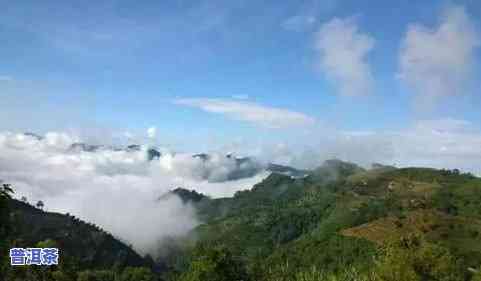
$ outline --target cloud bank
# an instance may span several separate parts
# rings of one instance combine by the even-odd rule
[[[63,133],[48,133],[42,137],[28,134],[0,133],[0,179],[13,184],[18,198],[25,195],[33,205],[37,200],[43,200],[47,209],[51,211],[68,212],[83,219],[94,223],[133,245],[141,253],[155,253],[156,245],[166,237],[183,235],[193,228],[199,223],[191,206],[183,204],[179,198],[173,196],[161,202],[155,201],[164,193],[179,186],[194,189],[214,197],[231,196],[238,190],[250,188],[265,177],[267,173],[260,172],[238,180],[226,181],[239,167],[233,158],[228,158],[220,154],[212,154],[208,161],[193,157],[189,154],[163,152],[160,158],[148,161],[147,146],[136,149],[118,150],[106,147],[85,147],[77,144],[73,150],[71,144],[78,143],[79,138]]]
[[[463,7],[451,6],[442,15],[439,25],[431,29],[421,24],[410,24],[404,38],[399,56],[399,78],[427,101],[431,101],[440,97],[458,94],[464,90],[471,75],[475,52],[481,43],[481,38],[472,21]]]
[[[353,18],[342,19],[338,18],[334,18],[321,26],[315,37],[315,46],[319,54],[319,66],[326,76],[339,87],[339,93],[344,96],[361,96],[369,93],[372,87],[373,79],[370,66],[367,60],[367,55],[374,47],[375,42],[373,38],[367,34],[361,32]]]
[[[234,100],[203,98],[174,99],[175,104],[198,108],[204,111],[212,113],[222,114],[232,119],[244,121],[267,128],[283,128],[305,126],[312,125],[315,123],[315,119],[302,113],[279,108],[269,107],[249,102]]]
[[[155,200],[169,190],[181,186],[216,197],[232,196],[238,190],[249,189],[268,175],[258,164],[248,161],[239,166],[238,158],[221,153],[199,154],[194,157],[189,153],[174,153],[161,149],[161,156],[148,162],[148,147],[118,150],[107,147],[87,148],[77,145],[74,150],[71,145],[81,140],[71,135],[62,133],[48,133],[40,138],[34,135],[7,133],[0,133],[0,179],[14,184],[17,197],[26,196],[32,204],[43,199],[48,210],[66,212],[96,224],[133,245],[141,253],[154,253],[156,245],[166,237],[183,235],[199,224],[193,208],[172,195],[160,203]],[[458,168],[481,176],[481,132],[467,121],[452,119],[421,120],[411,127],[396,131],[368,131],[362,132],[326,130],[310,137],[314,141],[308,144],[297,141],[292,144],[266,144],[253,149],[247,144],[241,147],[262,161],[289,165],[299,168],[314,168],[327,159],[337,158],[367,166],[375,162],[395,165],[399,167],[417,166],[454,169]]]
[[[368,167],[373,163],[391,164],[400,167],[414,166],[453,169],[457,168],[481,176],[481,131],[473,124],[467,121],[446,118],[431,120],[421,120],[406,128],[395,131],[360,131],[362,132],[331,130],[323,131],[321,136],[312,136],[311,139],[316,139],[305,148],[300,148],[298,144],[271,145],[264,148],[263,153],[276,163],[290,165],[301,168],[311,168],[320,165],[324,160],[336,158],[356,163]]]

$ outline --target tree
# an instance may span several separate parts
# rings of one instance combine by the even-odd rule
[[[472,281],[481,281],[481,266],[479,269],[475,269],[473,270],[473,274]]]
[[[28,201],[26,196],[22,196],[21,199],[22,202],[27,203]]]
[[[0,276],[4,276],[7,269],[7,257],[6,252],[7,254],[8,241],[11,229],[9,201],[11,198],[11,194],[14,193],[11,185],[0,182]]]
[[[86,270],[84,271],[83,271],[78,274],[77,281],[111,281],[115,280],[115,275],[113,271],[105,270]]]
[[[2,183],[1,179],[0,181],[0,185],[1,183],[0,190],[0,197],[9,199],[11,198],[11,194],[14,193],[12,188],[10,184]]]
[[[395,281],[399,280],[408,281],[419,281],[423,280],[442,281],[459,281],[463,280],[463,273],[459,261],[449,253],[448,249],[428,242],[421,236],[413,235],[402,239],[388,243],[383,249],[381,258],[377,262],[374,272],[382,281]]]
[[[65,273],[61,271],[57,270],[57,271],[52,272],[51,276],[54,281],[74,281]]]
[[[57,242],[51,239],[47,239],[42,241],[37,242],[36,247],[39,248],[56,248],[58,247]]]
[[[44,205],[43,201],[39,200],[36,204],[36,207],[40,209],[43,209]]]
[[[189,270],[180,276],[180,281],[203,281],[207,280],[212,281],[244,281],[249,280],[245,266],[240,260],[236,259],[226,247],[222,246],[215,246],[199,245],[195,252],[194,259],[191,264]]]
[[[155,276],[150,269],[149,269],[145,267],[126,267],[123,271],[120,277],[120,281],[154,281],[156,280]]]

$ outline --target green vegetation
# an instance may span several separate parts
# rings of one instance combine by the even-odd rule
[[[84,222],[74,217],[67,215],[46,212],[20,201],[11,199],[12,190],[8,184],[3,184],[0,190],[0,273],[0,280],[17,281],[152,281],[160,280],[158,275],[154,273],[148,260],[141,257],[126,245],[114,238],[111,234],[107,233],[98,227]],[[56,266],[43,267],[35,266],[10,266],[10,261],[8,256],[9,248],[16,247],[28,248],[28,247],[59,247],[61,251],[60,265]]]
[[[471,281],[481,280],[481,179],[457,170],[439,170],[423,168],[399,168],[377,165],[370,170],[337,160],[332,160],[302,177],[295,177],[274,173],[248,191],[237,192],[233,198],[212,199],[196,192],[179,188],[164,196],[179,196],[184,202],[194,206],[203,222],[186,238],[169,241],[168,255],[156,262],[140,257],[127,246],[99,228],[69,216],[44,212],[22,202],[10,199],[10,190],[4,189],[0,203],[0,215],[3,221],[15,220],[12,228],[3,223],[0,235],[8,235],[10,245],[62,245],[65,255],[61,265],[44,270],[32,268],[11,269],[5,266],[9,280],[103,280],[238,281],[406,281],[414,280]]]
[[[237,260],[227,248],[220,246],[215,246],[199,245],[195,251],[195,258],[191,262],[188,270],[180,276],[179,281],[211,280],[212,281],[247,281],[249,278],[245,266],[242,261]]]
[[[183,248],[181,262],[169,264],[171,272],[177,273],[170,276],[170,280],[187,276],[196,281],[193,266],[199,258],[196,244],[221,246],[247,269],[247,278],[258,281],[305,280],[475,280],[475,271],[481,263],[481,223],[479,215],[481,211],[481,180],[470,174],[464,174],[458,171],[412,168],[397,169],[393,167],[378,165],[369,171],[350,163],[332,160],[302,178],[294,178],[274,173],[249,191],[238,192],[233,198],[212,200],[204,198],[194,205],[205,222],[195,230],[193,242]]]
[[[8,261],[8,257],[7,253],[9,244],[8,241],[11,230],[11,226],[9,222],[9,218],[10,214],[8,201],[10,201],[13,191],[10,186],[10,185],[0,182],[0,243],[0,276],[3,276],[8,268],[7,261]]]

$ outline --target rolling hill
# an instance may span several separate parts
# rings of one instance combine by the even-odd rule
[[[164,252],[169,253],[158,260],[142,258],[127,246],[99,228],[67,215],[44,212],[19,201],[11,200],[11,218],[15,222],[13,229],[14,244],[25,245],[51,240],[61,246],[66,255],[77,263],[82,270],[94,270],[94,275],[107,268],[150,268],[157,271],[156,278],[175,281],[248,281],[261,281],[390,280],[479,280],[481,260],[481,179],[457,170],[440,170],[428,168],[398,168],[376,164],[369,170],[355,164],[336,160],[330,160],[314,170],[302,172],[303,176],[292,176],[283,168],[269,176],[249,190],[237,192],[233,197],[214,199],[192,190],[177,188],[157,199],[158,203],[170,196],[179,196],[185,204],[193,205],[202,223],[186,237],[172,238]],[[115,279],[84,279],[86,280],[124,280]]]
[[[464,265],[458,270],[469,278],[471,270],[481,265],[480,237],[481,180],[470,174],[464,174],[456,170],[440,170],[424,168],[406,168],[398,169],[388,166],[377,165],[368,170],[351,163],[332,159],[300,179],[274,173],[248,191],[240,191],[232,198],[214,199],[204,198],[194,203],[204,223],[195,230],[192,236],[195,242],[187,243],[182,255],[170,265],[170,270],[186,278],[196,269],[191,266],[197,263],[199,256],[206,256],[206,249],[219,247],[243,263],[253,280],[295,280],[296,276],[315,268],[339,274],[346,268],[354,268],[358,271],[367,271],[375,265],[383,247],[392,242],[419,234],[428,245],[438,245],[453,255],[455,260]]]

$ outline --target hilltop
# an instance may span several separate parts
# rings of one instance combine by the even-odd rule
[[[364,169],[355,164],[331,159],[299,179],[274,173],[248,191],[240,191],[232,198],[213,199],[205,198],[195,203],[204,223],[196,228],[192,236],[196,239],[183,249],[183,255],[170,264],[170,270],[186,278],[199,273],[191,265],[201,263],[197,257],[209,255],[209,249],[216,249],[231,256],[240,263],[249,276],[256,276],[254,280],[295,280],[296,276],[313,268],[340,274],[344,269],[353,267],[360,271],[365,271],[374,266],[376,257],[384,246],[409,237],[421,237],[427,248],[438,245],[463,265],[457,272],[469,277],[473,270],[481,265],[481,179],[457,170],[439,170],[427,168],[398,168],[376,164],[372,169]]]

